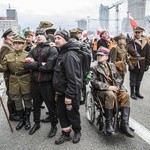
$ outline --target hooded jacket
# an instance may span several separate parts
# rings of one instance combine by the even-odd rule
[[[61,47],[58,56],[54,70],[54,74],[53,83],[55,90],[60,93],[65,94],[66,97],[69,98],[73,99],[79,94],[79,90],[81,90],[83,83],[82,73],[81,60],[79,54],[75,51],[78,51],[80,48],[78,43],[71,41],[68,42],[68,43]]]

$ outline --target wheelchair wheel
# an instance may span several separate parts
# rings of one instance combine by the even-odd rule
[[[95,108],[94,99],[92,94],[89,90],[86,95],[85,107],[86,111],[86,116],[88,120],[91,124],[94,123],[95,117]]]

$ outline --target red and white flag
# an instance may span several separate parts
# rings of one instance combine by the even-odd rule
[[[130,13],[129,12],[129,17],[130,25],[134,28],[136,28],[138,25],[136,21],[136,20],[131,17]]]

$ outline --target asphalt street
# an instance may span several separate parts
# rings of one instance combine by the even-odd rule
[[[81,115],[82,133],[81,141],[77,144],[74,144],[70,141],[60,145],[59,146],[54,144],[55,139],[58,138],[61,131],[60,125],[58,125],[58,131],[56,136],[52,139],[48,138],[48,134],[50,129],[50,123],[41,123],[41,128],[33,135],[29,135],[28,132],[24,128],[18,131],[14,130],[18,122],[11,122],[14,131],[12,134],[9,127],[1,105],[0,106],[0,150],[78,150],[133,150],[150,150],[150,144],[144,140],[142,136],[135,131],[136,135],[135,138],[129,138],[122,134],[118,132],[116,135],[109,137],[103,134],[98,132],[95,123],[92,125],[87,121],[84,104],[81,106],[80,111]],[[145,96],[143,100],[140,99],[136,100],[131,100],[131,118],[147,129],[147,133],[140,129],[142,128],[135,129],[141,131],[141,134],[149,135],[150,131],[150,120],[149,116],[150,112],[150,78],[149,80],[150,74],[150,70],[144,74],[144,78],[142,82],[141,88],[141,93]],[[0,86],[0,94],[3,95],[3,101],[5,106],[7,110],[6,103],[7,98],[3,91],[5,90],[5,86],[3,80],[2,75],[0,75],[0,83],[2,80],[2,84]],[[127,73],[125,81],[125,86],[129,91],[129,77]],[[46,109],[42,109],[42,113],[41,118],[48,116],[44,113],[48,110]],[[31,122],[33,126],[33,118],[31,113]],[[134,122],[131,127],[133,127],[137,124]]]

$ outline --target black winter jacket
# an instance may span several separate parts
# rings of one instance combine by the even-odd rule
[[[54,70],[53,86],[57,92],[65,94],[66,97],[69,98],[73,99],[78,95],[80,90],[81,90],[83,83],[82,71],[81,60],[79,54],[75,51],[77,51],[80,49],[78,43],[70,41],[68,43],[61,47],[58,56]]]
[[[49,43],[46,42],[38,45],[30,51],[28,56],[26,57],[30,57],[33,58],[35,62],[29,62],[25,63],[25,69],[30,69],[31,71],[32,76],[32,80],[33,82],[44,83],[51,81],[52,81],[52,77],[54,69],[54,66],[56,62],[56,59],[58,55],[57,49],[55,47],[51,47],[50,48]]]

